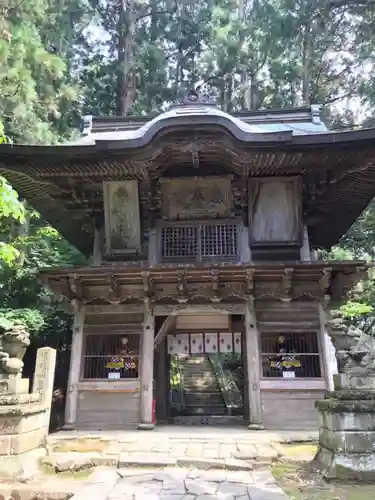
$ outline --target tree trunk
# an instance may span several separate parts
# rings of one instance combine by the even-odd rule
[[[119,116],[126,116],[132,107],[135,99],[136,83],[136,76],[134,68],[134,36],[135,14],[135,0],[128,0],[125,5],[125,0],[118,0],[118,58],[116,100],[116,114]]]
[[[302,50],[302,95],[303,101],[306,106],[310,105],[310,65],[311,45],[310,26],[309,22],[304,25],[303,45]]]

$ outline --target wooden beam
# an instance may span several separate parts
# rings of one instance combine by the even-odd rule
[[[154,305],[153,308],[154,313],[156,316],[165,315],[178,315],[182,311],[189,313],[194,313],[199,314],[203,313],[224,314],[243,314],[245,309],[244,303],[227,303],[219,302],[221,303],[203,304],[182,304],[160,305]]]
[[[154,343],[155,348],[157,348],[161,343],[168,333],[175,327],[176,323],[176,316],[172,315],[166,318],[159,330],[155,338]]]

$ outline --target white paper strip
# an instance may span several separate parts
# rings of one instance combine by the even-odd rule
[[[205,353],[210,354],[219,352],[218,351],[218,334],[216,333],[205,333],[204,338],[205,336]]]
[[[199,354],[204,352],[203,338],[203,334],[201,333],[194,333],[196,334],[191,334],[191,354]]]
[[[219,336],[219,349],[221,353],[229,353],[233,352],[233,342],[232,333],[231,333],[225,332],[227,333],[220,333]]]
[[[175,336],[173,335],[168,335],[167,338],[167,345],[168,353],[171,354],[175,354]]]
[[[242,351],[242,343],[241,345],[242,338],[242,334],[240,333],[234,333],[234,352],[240,354]]]
[[[175,353],[178,354],[189,354],[190,349],[189,348],[189,334],[176,334],[175,343],[174,342],[175,348]]]

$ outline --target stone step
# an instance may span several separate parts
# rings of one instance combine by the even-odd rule
[[[214,404],[223,405],[224,403],[223,399],[220,393],[208,392],[194,392],[188,393],[184,392],[184,401],[186,405],[193,404]]]
[[[200,426],[198,427],[207,426],[234,427],[238,428],[239,425],[243,424],[243,417],[239,416],[219,415],[183,415],[172,418],[175,425],[186,426]],[[250,460],[253,465],[257,463],[254,458]],[[270,462],[272,461],[267,459],[266,462]]]
[[[192,405],[185,405],[185,414],[190,415],[224,415],[228,412],[226,412],[226,407],[223,405],[213,405],[196,404]]]
[[[233,470],[253,470],[253,464],[251,460],[242,460],[231,457],[219,459],[204,457],[198,457],[186,455],[181,450],[181,456],[172,456],[169,454],[157,452],[128,452],[124,451],[113,455],[102,455],[100,462],[96,453],[76,453],[72,452],[58,453],[52,453],[44,460],[44,464],[56,471],[58,477],[59,473],[66,472],[77,472],[85,470],[95,470],[96,467],[112,467],[115,469],[125,467],[130,468],[136,468],[141,467],[152,468],[176,466],[181,467],[204,468],[211,468]],[[202,446],[198,443],[195,443],[197,447]]]
[[[215,384],[207,384],[189,383],[185,384],[185,382],[183,385],[184,389],[191,389],[195,391],[196,392],[213,392],[220,393],[220,391],[217,385]]]

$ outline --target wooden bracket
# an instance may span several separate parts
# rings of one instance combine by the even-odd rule
[[[219,295],[219,285],[220,273],[218,269],[211,269],[209,273],[210,273],[211,280],[212,284],[212,295],[211,300],[214,302],[220,302],[221,300],[220,296]]]
[[[291,300],[292,287],[293,283],[293,275],[294,269],[292,268],[285,268],[282,279],[282,290],[283,296],[282,294],[281,300]]]
[[[185,268],[184,270],[178,271],[177,278],[177,280],[178,302],[183,303],[187,302],[188,301],[187,280],[187,271]]]
[[[329,289],[331,282],[332,272],[332,268],[326,268],[324,269],[323,269],[321,278],[319,280],[319,287],[324,296],[326,295]]]
[[[74,275],[69,275],[68,282],[69,280],[69,289],[71,293],[72,297],[72,299],[82,299],[83,297],[83,287],[76,274],[72,274]]]
[[[108,274],[106,277],[108,285],[108,293],[107,300],[112,304],[119,304],[121,301],[121,295],[120,286],[117,279],[115,278],[113,274]]]
[[[152,283],[149,271],[142,271],[143,290],[144,294],[143,296],[144,300],[144,303],[149,306],[150,306],[150,302],[152,290]]]
[[[253,297],[254,287],[254,269],[246,269],[246,295],[249,297],[247,298]]]

